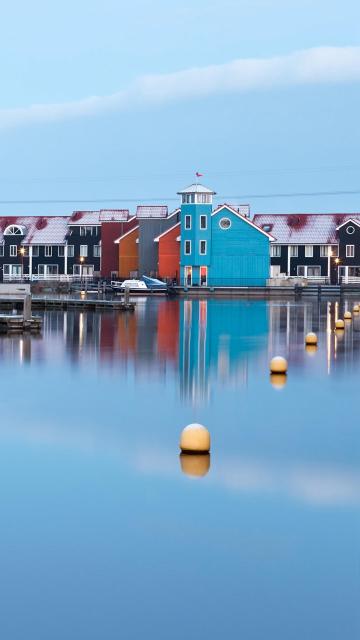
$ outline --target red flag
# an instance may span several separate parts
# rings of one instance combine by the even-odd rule
[[[198,172],[196,172],[196,177],[203,177],[203,174],[202,174]]]

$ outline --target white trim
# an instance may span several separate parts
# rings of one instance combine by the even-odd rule
[[[355,244],[346,244],[346,258],[354,258],[355,256]],[[349,253],[348,252],[348,248],[351,248],[351,254]]]
[[[344,226],[345,225],[349,224],[350,222],[355,225],[359,227],[360,227],[360,221],[356,220],[352,218],[350,218],[348,219],[340,225],[336,227],[336,230],[338,230]]]
[[[206,256],[207,254],[207,240],[205,239],[200,239],[199,242],[199,255],[202,256]],[[201,243],[205,242],[205,252],[201,252]]]
[[[114,243],[119,244],[120,240],[124,238],[129,235],[135,231],[139,229],[139,225],[137,225],[125,233],[115,240],[114,239]]]
[[[212,212],[211,216],[217,215],[218,213],[224,209],[225,209],[242,220],[270,239],[270,241],[275,241],[276,239],[275,237],[270,234],[271,233],[266,232],[246,217],[237,212],[237,211],[228,205],[224,204],[219,207]]]
[[[184,255],[186,256],[190,256],[192,252],[192,241],[189,239],[185,239],[184,244]],[[186,250],[186,246],[188,242],[190,245],[190,251],[187,252]]]
[[[171,231],[173,230],[181,224],[181,222],[178,222],[173,226],[168,229],[155,238],[154,237],[154,242],[159,242],[160,239]],[[177,239],[179,238],[180,240],[180,235]]]

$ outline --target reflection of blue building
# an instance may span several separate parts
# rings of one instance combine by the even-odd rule
[[[180,263],[181,283],[185,286],[264,286],[269,275],[270,261],[270,249],[269,244],[272,236],[249,220],[242,209],[224,205],[212,210],[212,199],[215,192],[199,184],[194,184],[179,193],[182,197],[181,212],[181,232]]]
[[[225,382],[234,381],[238,384],[246,382],[249,359],[267,348],[268,320],[267,301],[255,301],[251,302],[213,299],[203,300],[180,300],[180,316],[179,363],[181,391],[184,396],[196,400],[204,400],[208,397],[211,378],[215,377]]]

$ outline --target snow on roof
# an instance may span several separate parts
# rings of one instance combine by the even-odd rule
[[[166,218],[168,214],[168,207],[165,205],[138,205],[136,212],[136,216],[138,219],[147,218]]]
[[[178,195],[194,193],[210,194],[215,195],[216,192],[200,184],[196,183],[195,183],[184,189],[178,192],[177,191]]]
[[[129,216],[129,209],[120,209],[116,210],[110,209],[101,209],[99,217],[100,222],[104,222],[113,221],[120,222],[127,221]]]
[[[25,234],[21,244],[64,244],[68,230],[67,226],[68,216],[15,216],[11,217],[0,217],[0,242],[4,242],[4,232],[9,225],[18,225],[22,227]]]
[[[100,211],[74,211],[69,220],[69,225],[73,226],[74,225],[82,225],[80,226],[89,225],[99,225],[100,221]]]
[[[254,223],[261,228],[267,228],[271,225],[271,234],[276,238],[276,242],[280,244],[330,244],[338,242],[337,233],[337,228],[349,219],[360,220],[360,213],[349,214],[344,213],[320,214],[293,213],[291,214],[256,214],[253,219]]]

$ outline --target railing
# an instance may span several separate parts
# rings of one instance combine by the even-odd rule
[[[75,275],[54,274],[48,275],[36,275],[34,274],[30,276],[29,274],[15,275],[3,274],[3,281],[12,282],[35,281],[46,281],[69,282],[78,282],[86,280],[87,281],[94,280],[94,275],[81,275],[83,276]]]

